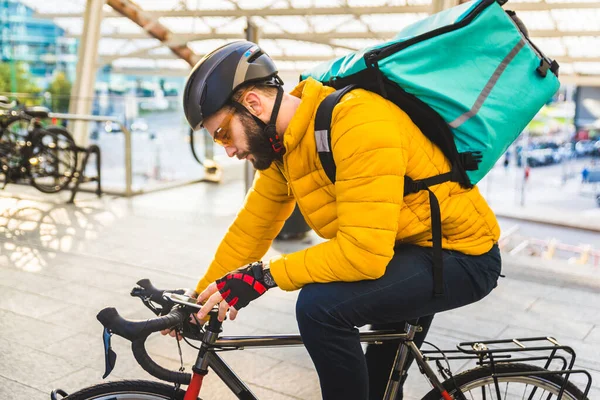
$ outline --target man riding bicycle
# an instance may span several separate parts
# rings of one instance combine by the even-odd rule
[[[290,291],[300,289],[296,311],[300,334],[317,370],[324,399],[382,399],[398,345],[372,345],[363,354],[357,328],[369,324],[376,329],[403,329],[406,320],[418,318],[424,329],[417,341],[421,344],[435,313],[460,307],[481,300],[495,287],[501,270],[500,254],[498,249],[499,227],[494,215],[476,187],[464,189],[458,183],[446,182],[432,187],[441,207],[444,280],[444,296],[434,296],[431,220],[428,195],[425,191],[403,197],[404,176],[421,179],[450,171],[451,166],[440,150],[429,141],[405,113],[391,102],[377,94],[357,88],[344,96],[333,112],[331,136],[332,151],[337,168],[335,185],[329,181],[318,157],[314,129],[315,113],[322,100],[334,90],[310,78],[302,82],[290,93],[284,93],[273,61],[254,43],[242,41],[224,45],[206,56],[195,66],[188,79],[184,95],[185,116],[193,129],[205,128],[217,143],[225,147],[228,156],[250,161],[258,171],[242,208],[222,241],[210,266],[196,287],[199,302],[206,302],[198,315],[203,318],[213,306],[219,304],[219,319],[235,319],[239,310],[274,286]],[[283,254],[259,263],[297,203],[311,229],[328,241],[291,254]]]

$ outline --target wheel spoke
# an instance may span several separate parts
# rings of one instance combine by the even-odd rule
[[[74,169],[74,158],[71,154],[69,157],[67,162],[64,157],[62,159],[61,157],[50,152],[40,152],[37,156],[38,158],[42,156],[48,159],[49,159],[49,163],[52,164],[56,162],[59,164],[63,165],[67,169],[69,170]]]
[[[497,365],[496,380],[489,369],[484,368],[457,375],[455,381],[467,400],[514,400],[518,399],[525,400],[553,400],[558,399],[558,394],[564,386],[564,394],[560,400],[580,400],[584,399],[578,387],[570,382],[565,382],[560,376],[541,374],[537,376],[534,372],[538,371],[542,373],[547,371],[531,365]],[[524,375],[517,375],[520,371]],[[462,379],[457,379],[462,375]]]
[[[489,392],[489,396],[490,400],[494,399],[493,398],[492,394],[491,385],[488,385],[487,387]]]

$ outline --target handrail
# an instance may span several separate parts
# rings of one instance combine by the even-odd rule
[[[47,117],[52,118],[70,120],[88,121],[97,122],[112,122],[116,123],[120,126],[121,130],[125,136],[125,196],[130,198],[133,194],[132,187],[132,179],[133,175],[132,166],[131,143],[131,133],[124,124],[120,122],[118,118],[114,117],[78,114],[58,113],[50,112]]]

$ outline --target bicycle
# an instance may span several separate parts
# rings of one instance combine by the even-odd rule
[[[189,322],[190,314],[195,315],[199,308],[194,299],[183,295],[183,290],[157,290],[147,278],[138,282],[131,292],[132,296],[137,297],[159,317],[144,321],[130,321],[122,318],[114,308],[104,308],[97,317],[104,327],[103,335],[106,369],[103,378],[107,377],[115,366],[116,356],[111,347],[111,335],[116,334],[132,342],[132,352],[139,365],[153,376],[172,385],[147,381],[133,380],[98,384],[69,395],[60,389],[51,392],[51,399],[73,400],[100,399],[106,400],[133,399],[143,400],[162,399],[197,400],[204,379],[210,368],[240,400],[258,399],[217,353],[221,351],[239,350],[250,347],[271,347],[303,345],[300,335],[221,336],[223,323],[217,320],[218,309],[214,308],[209,314],[210,318],[206,325]],[[478,399],[486,400],[529,399],[586,400],[591,386],[591,375],[586,371],[573,369],[576,354],[571,347],[561,345],[553,338],[527,338],[460,343],[455,350],[441,350],[432,344],[433,350],[420,351],[412,340],[419,327],[415,321],[407,324],[405,332],[373,331],[360,333],[361,342],[379,344],[391,340],[400,342],[383,400],[393,399],[406,376],[405,364],[409,355],[413,356],[421,372],[434,387],[421,399],[425,400]],[[191,374],[183,372],[183,359],[181,371],[171,371],[162,367],[152,360],[145,348],[145,341],[151,333],[176,326],[186,342],[199,351]],[[463,360],[476,359],[478,367],[455,375],[451,373],[449,360]],[[568,378],[575,374],[583,374],[588,380],[583,393]],[[539,351],[539,356],[512,358],[514,352]],[[523,363],[523,361],[545,361],[545,368]],[[559,370],[547,370],[553,361],[563,362]],[[441,383],[429,362],[435,362],[439,373],[445,380]],[[524,343],[544,341],[551,344],[528,347]],[[199,347],[191,345],[190,340],[200,341]],[[510,344],[516,347],[492,347]],[[180,385],[188,385],[186,391]]]
[[[41,120],[49,118],[49,109],[39,106],[27,107],[15,101],[11,102],[5,96],[0,96],[0,173],[4,175],[4,188],[9,183],[16,183],[22,180],[27,180],[37,189],[44,193],[55,193],[65,188],[71,181],[75,174],[77,163],[77,152],[74,140],[69,132],[60,126],[42,126]]]

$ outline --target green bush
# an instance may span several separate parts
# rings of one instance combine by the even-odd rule
[[[0,62],[0,92],[11,93],[20,93],[28,95],[18,100],[26,104],[36,104],[40,102],[35,99],[42,90],[36,85],[32,76],[26,67],[26,64],[20,62],[16,63],[4,62]]]
[[[69,110],[69,105],[72,85],[63,72],[60,72],[56,74],[55,78],[49,86],[47,91],[52,95],[51,106],[52,111],[62,113],[67,113]]]

